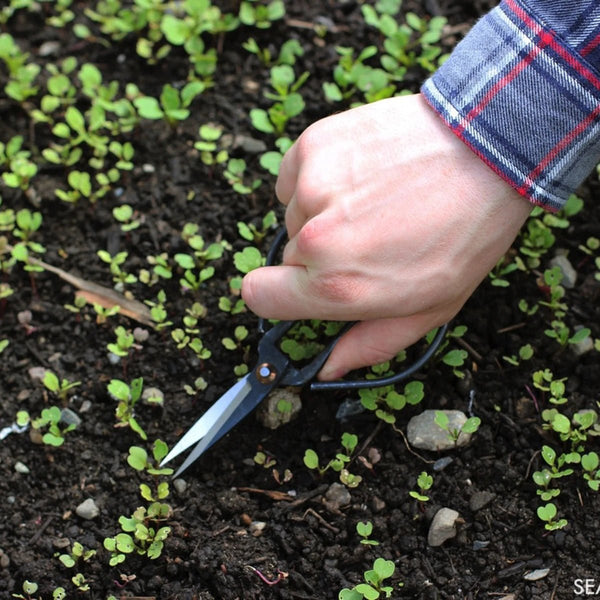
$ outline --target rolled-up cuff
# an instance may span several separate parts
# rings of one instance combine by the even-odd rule
[[[558,210],[588,175],[600,159],[600,74],[594,66],[524,4],[516,0],[505,0],[480,20],[457,46],[450,57],[424,85],[421,90],[427,100],[459,137],[496,172],[531,201],[550,210]]]

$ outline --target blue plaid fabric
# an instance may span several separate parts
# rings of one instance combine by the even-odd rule
[[[422,93],[455,133],[494,170],[531,201],[550,210],[558,210],[600,160],[600,0],[503,0],[499,5],[479,21],[457,46],[450,57],[422,87]]]

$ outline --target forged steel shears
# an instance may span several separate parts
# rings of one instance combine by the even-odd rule
[[[259,331],[265,333],[258,344],[258,360],[256,366],[222,395],[184,435],[163,460],[162,466],[195,444],[197,444],[176,472],[174,478],[181,474],[211,446],[258,406],[263,399],[277,386],[309,386],[310,391],[322,391],[379,387],[393,384],[407,378],[423,366],[436,351],[444,337],[447,326],[439,328],[434,338],[423,355],[409,367],[396,374],[378,379],[323,382],[313,381],[340,337],[351,327],[353,323],[346,323],[338,335],[308,364],[300,368],[294,366],[293,362],[279,347],[279,342],[295,323],[294,321],[283,321],[276,324],[265,332],[262,318],[259,323]],[[266,263],[271,264],[276,253],[283,242],[286,233],[283,229],[277,236],[267,256]]]

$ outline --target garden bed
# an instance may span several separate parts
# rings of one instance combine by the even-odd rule
[[[368,45],[376,49],[364,64],[377,69],[387,35],[365,22],[364,3],[348,2],[285,2],[285,15],[250,24],[252,2],[216,3],[231,20],[217,19],[200,34],[205,44],[191,63],[190,48],[151,33],[151,26],[121,36],[107,32],[119,22],[100,24],[85,8],[101,12],[97,2],[72,2],[73,21],[58,2],[25,3],[11,15],[4,7],[2,29],[27,56],[1,48],[0,82],[13,91],[0,97],[0,140],[6,144],[18,136],[37,172],[26,182],[22,172],[1,182],[0,234],[12,248],[28,240],[28,255],[64,272],[25,271],[22,252],[13,256],[0,240],[0,365],[0,428],[13,426],[20,410],[36,419],[51,406],[72,410],[79,423],[58,446],[43,442],[30,430],[11,433],[0,441],[0,489],[4,515],[0,522],[0,597],[22,594],[25,581],[39,585],[32,597],[47,600],[62,586],[70,598],[219,599],[332,599],[359,583],[378,557],[394,562],[394,573],[386,582],[395,598],[571,598],[589,579],[587,592],[600,585],[596,550],[600,542],[599,500],[576,463],[573,474],[551,480],[560,495],[542,501],[533,472],[553,469],[541,455],[545,445],[563,457],[577,445],[580,456],[598,449],[593,423],[579,432],[587,439],[561,441],[547,413],[553,393],[534,386],[533,373],[549,368],[555,380],[564,378],[566,403],[555,408],[570,419],[579,409],[598,409],[598,353],[544,333],[566,327],[570,338],[581,325],[599,337],[594,236],[600,237],[595,175],[579,193],[585,208],[556,222],[537,215],[494,276],[482,284],[451,326],[467,326],[445,346],[462,364],[449,365],[439,356],[416,376],[424,385],[424,400],[395,414],[395,428],[366,411],[342,421],[335,417],[340,403],[358,398],[356,392],[302,393],[302,410],[293,422],[271,431],[250,416],[190,468],[176,487],[169,477],[136,470],[127,461],[130,447],[141,446],[150,454],[157,438],[171,445],[255,360],[257,318],[240,307],[235,284],[255,248],[264,256],[275,229],[262,223],[269,210],[282,222],[264,153],[277,151],[276,140],[283,135],[293,139],[313,120],[376,97],[374,90],[385,79],[379,94],[413,91],[491,2],[405,2],[396,20],[427,31],[433,17],[448,19],[439,33],[416,43],[405,74],[362,70],[371,87],[353,82],[333,89],[334,71],[343,67],[337,47],[353,48],[355,60]],[[469,446],[441,454],[410,449],[402,434],[410,417],[427,408],[469,410],[483,422]],[[294,77],[310,74],[298,90],[305,105],[284,124],[283,134],[253,127],[252,109],[272,107],[272,63],[243,47],[250,37],[276,61],[286,41]],[[156,530],[168,526],[163,544],[125,554],[122,562],[105,547],[123,530],[119,520],[154,502],[139,495],[142,483],[156,496],[158,482],[170,482],[165,518],[143,521]],[[350,469],[363,480],[336,499],[330,496],[339,475],[330,469],[319,477],[302,462],[306,449],[314,449],[325,463],[338,453],[344,432],[359,437]],[[115,414],[118,402],[108,392],[113,379],[131,385],[137,377],[163,403],[139,401],[134,416],[147,441]],[[559,288],[543,274],[559,251],[567,251],[578,278],[565,292],[562,312],[550,296]],[[159,98],[167,83],[180,92],[191,80],[203,83],[190,93],[189,114],[133,101],[133,95]],[[439,547],[431,547],[426,539],[433,516],[443,506],[461,514],[457,535]],[[131,305],[131,314],[105,315],[116,278],[122,281],[117,287],[145,306]],[[42,385],[40,367],[76,385],[61,396]],[[434,476],[428,501],[417,501],[410,495],[422,470]],[[41,69],[28,84],[17,77],[19,57]],[[105,124],[92,127],[90,112],[104,93]],[[65,565],[75,542],[97,553]],[[355,526],[370,521],[375,545],[362,543]],[[196,257],[187,240],[202,236],[209,255]],[[544,523],[537,510],[551,502],[557,507],[557,517]],[[91,191],[69,178],[74,171],[91,173]],[[105,308],[75,304],[77,287]],[[120,144],[105,153],[103,166],[88,160],[113,140]],[[97,251],[124,258],[112,271]],[[76,143],[78,116],[83,115],[87,141]],[[81,504],[88,500],[98,512],[81,516]],[[252,224],[258,233],[241,235],[239,223]],[[216,125],[222,132],[212,151],[210,136]],[[445,455],[453,460],[440,471],[433,466]],[[527,344],[534,350],[531,359],[518,355]],[[242,4],[247,25],[234,22]],[[274,464],[257,464],[258,451]],[[131,95],[117,110],[107,105]],[[17,172],[6,159],[1,173]],[[40,227],[25,224],[41,214]],[[55,100],[41,100],[55,86]],[[164,14],[179,15],[174,2]],[[271,153],[268,165],[274,171],[277,158]],[[106,172],[108,183],[94,178]]]

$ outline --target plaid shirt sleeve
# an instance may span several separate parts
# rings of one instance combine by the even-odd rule
[[[600,159],[600,0],[503,0],[500,4],[478,22],[434,75],[423,84],[422,93],[456,135],[505,180],[533,202],[550,210],[558,210],[592,170]]]

